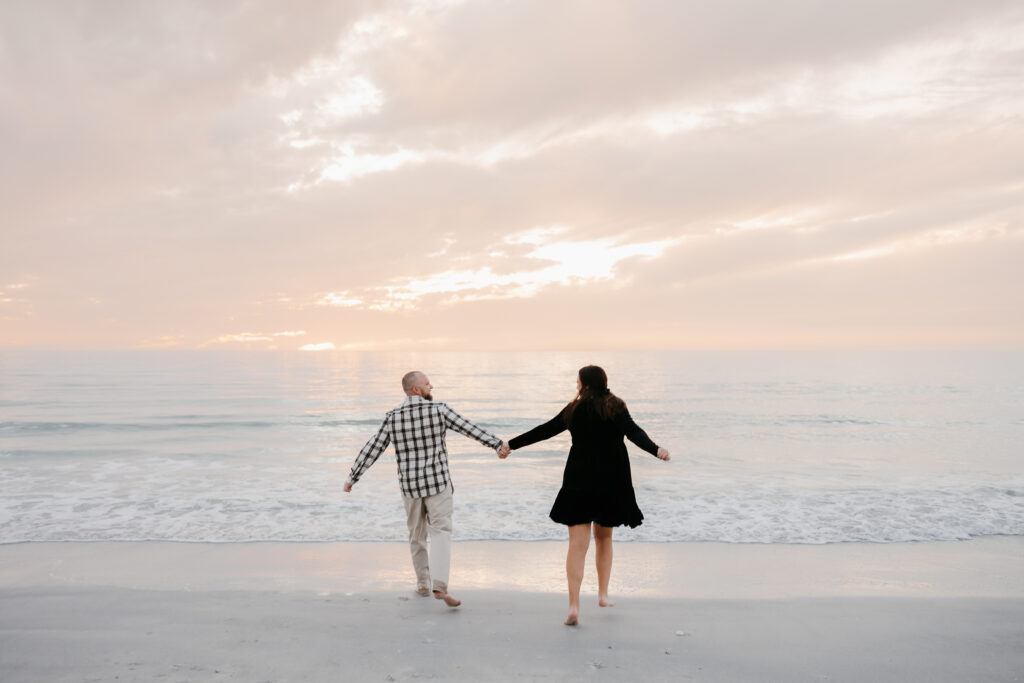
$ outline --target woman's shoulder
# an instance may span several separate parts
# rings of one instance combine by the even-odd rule
[[[616,409],[608,412],[588,402],[582,402],[573,413],[572,426],[576,426],[580,428],[614,424],[618,420],[619,414],[624,411]]]

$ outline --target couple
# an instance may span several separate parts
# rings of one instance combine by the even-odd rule
[[[452,429],[496,450],[498,458],[506,458],[510,451],[553,437],[568,428],[573,438],[560,489],[550,514],[551,520],[569,527],[569,548],[566,563],[569,593],[569,612],[565,625],[577,625],[580,606],[579,596],[591,531],[595,539],[600,606],[612,606],[607,592],[612,562],[612,528],[624,524],[636,528],[644,518],[636,503],[623,436],[661,460],[670,460],[669,451],[657,446],[631,418],[624,402],[608,390],[607,374],[599,366],[586,366],[577,373],[577,395],[551,420],[505,443],[464,418],[444,403],[433,401],[430,380],[421,372],[410,372],[401,379],[406,400],[388,413],[376,435],[369,440],[358,455],[343,489],[348,492],[393,440],[395,446],[398,475],[407,518],[412,559],[417,578],[417,593],[425,597],[431,593],[452,608],[462,603],[448,592],[453,502],[445,439],[446,429]],[[432,546],[428,557],[428,533]]]

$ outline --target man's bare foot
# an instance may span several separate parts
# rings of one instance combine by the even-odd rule
[[[443,600],[448,607],[458,607],[462,602],[446,592],[436,590],[432,592],[436,600]]]
[[[416,593],[421,596],[425,597],[431,594],[430,589],[424,586],[420,586],[416,588]]]
[[[570,626],[574,626],[578,625],[578,611],[574,609],[571,609],[564,623],[565,625]]]
[[[616,605],[615,601],[611,599],[607,596],[602,596],[604,597],[599,597],[599,606],[604,607],[611,607]]]

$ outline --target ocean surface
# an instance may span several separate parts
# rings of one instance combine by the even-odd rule
[[[506,440],[554,416],[575,392],[575,371],[589,362],[606,367],[612,390],[626,400],[636,421],[673,456],[666,464],[629,445],[636,495],[646,518],[639,528],[617,530],[617,540],[805,544],[955,540],[990,535],[1024,535],[1024,354],[1012,352],[602,352],[590,353],[320,352],[75,352],[0,350],[0,542],[147,540],[198,542],[309,541],[397,541],[407,537],[390,448],[348,495],[341,488],[357,452],[376,430],[385,412],[403,400],[399,379],[410,368],[428,372],[436,398]],[[507,460],[459,434],[449,433],[448,444],[456,492],[455,539],[561,540],[567,532],[546,517],[557,492],[569,443],[567,434],[513,453]]]

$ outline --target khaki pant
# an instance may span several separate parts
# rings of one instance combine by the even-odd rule
[[[451,558],[451,540],[453,501],[451,484],[441,493],[423,498],[411,498],[403,496],[403,501],[407,515],[411,556],[417,579],[417,587],[424,587],[447,593]],[[428,556],[428,534],[430,541],[430,551]]]

